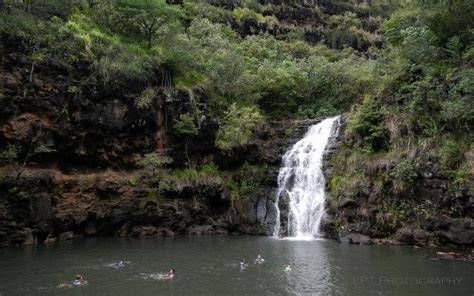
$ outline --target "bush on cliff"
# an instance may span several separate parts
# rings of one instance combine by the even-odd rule
[[[143,169],[144,174],[150,178],[151,180],[155,179],[159,172],[167,165],[171,163],[172,163],[172,159],[167,156],[158,154],[156,153],[151,153],[144,155],[144,157],[138,161],[137,160],[137,165],[141,168]]]
[[[235,103],[230,106],[228,111],[226,111],[220,128],[217,133],[216,144],[219,148],[225,151],[230,151],[231,149],[248,143],[253,131],[256,127],[263,119],[263,118],[258,109],[252,106],[243,107],[239,109]]]

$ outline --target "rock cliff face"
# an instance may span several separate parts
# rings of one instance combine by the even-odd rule
[[[187,184],[180,188],[174,187],[163,190],[157,198],[149,198],[153,188],[141,183],[137,171],[120,169],[77,168],[69,164],[67,170],[61,170],[44,162],[40,165],[29,166],[19,179],[14,175],[4,176],[0,186],[0,238],[1,246],[24,245],[70,239],[83,236],[108,235],[133,236],[168,236],[187,233],[192,234],[225,233],[233,232],[262,235],[270,234],[275,220],[275,212],[273,197],[280,158],[286,150],[305,130],[309,122],[279,122],[262,128],[251,143],[224,161],[227,165],[259,160],[259,164],[266,164],[266,169],[248,177],[259,181],[259,187],[244,199],[233,200],[225,185],[220,182],[212,182],[204,184]],[[293,137],[287,137],[290,130]],[[220,157],[213,156],[218,162]]]
[[[273,192],[281,156],[304,132],[309,122],[282,121],[270,123],[260,127],[250,143],[229,155],[224,155],[214,148],[216,124],[205,119],[203,125],[205,132],[190,141],[191,158],[195,164],[216,163],[225,174],[231,174],[247,162],[264,168],[250,177],[260,185],[244,198],[235,199],[222,181],[186,184],[180,188],[172,187],[162,190],[158,196],[151,185],[141,181],[135,163],[146,153],[154,151],[165,152],[175,160],[171,168],[185,166],[184,144],[170,126],[189,100],[188,94],[173,89],[173,100],[168,100],[164,93],[160,94],[151,107],[144,110],[136,107],[135,102],[140,93],[140,81],[129,81],[123,86],[96,81],[83,88],[81,93],[75,93],[74,85],[78,82],[81,71],[89,71],[87,65],[72,72],[50,65],[35,69],[34,75],[28,72],[29,66],[22,55],[4,48],[2,52],[1,91],[0,129],[0,143],[3,150],[13,145],[20,147],[18,168],[3,167],[0,183],[0,246],[35,244],[83,236],[106,235],[137,236],[169,236],[180,233],[200,234],[233,232],[266,235],[272,229],[275,218],[273,203]],[[206,97],[198,90],[194,90],[194,99],[203,101]]]
[[[250,15],[237,19],[229,15],[220,17],[218,21],[228,24],[243,37],[247,36],[267,33],[278,38],[286,38],[290,35],[295,33],[295,28],[299,29],[297,34],[301,34],[306,42],[312,44],[322,42],[330,47],[340,49],[347,46],[363,52],[367,51],[370,46],[381,48],[383,44],[380,27],[375,18],[386,18],[389,13],[389,5],[375,9],[358,1],[301,0],[288,1],[270,0],[263,0],[256,4],[250,5],[250,9],[255,9],[266,20],[260,20]],[[349,13],[356,16],[362,21],[361,28],[373,36],[368,39],[362,39],[352,36],[347,40],[335,40],[339,38],[335,32],[330,17],[336,15],[343,15]],[[243,2],[234,0],[214,0],[208,2],[229,11],[240,8]]]
[[[383,243],[423,246],[440,246],[470,249],[474,243],[474,225],[473,212],[474,190],[472,180],[459,184],[453,181],[446,170],[420,152],[417,158],[417,169],[411,183],[400,186],[390,173],[396,168],[398,164],[388,159],[377,158],[366,159],[365,163],[355,164],[358,174],[348,179],[341,180],[341,163],[348,161],[340,158],[344,153],[344,137],[342,132],[330,148],[326,157],[326,175],[328,180],[327,189],[331,194],[328,199],[327,206],[328,217],[324,226],[328,237],[342,241],[358,244]],[[341,188],[350,188],[350,191],[341,190]]]
[[[1,204],[0,237],[3,246],[32,244],[72,238],[79,236],[110,235],[131,236],[170,236],[180,233],[196,234],[238,232],[242,233],[265,234],[265,200],[253,199],[236,203],[232,210],[222,188],[212,186],[189,189],[187,193],[168,192],[157,202],[148,202],[146,197],[150,189],[143,186],[130,184],[134,175],[124,171],[106,171],[70,174],[65,174],[56,170],[29,170],[20,180],[8,179],[2,183],[1,190],[3,196]]]

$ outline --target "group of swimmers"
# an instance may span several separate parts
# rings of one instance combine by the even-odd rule
[[[258,254],[256,259],[254,260],[254,264],[263,264],[265,261],[260,254]],[[241,258],[239,265],[241,269],[244,269],[248,267],[248,265],[243,258],[242,260]],[[290,265],[287,265],[284,270],[287,272],[293,271]]]
[[[60,285],[61,286],[66,286],[77,287],[87,285],[88,281],[84,279],[82,275],[78,274],[77,274],[75,279],[73,280],[69,283]],[[165,280],[169,280],[175,278],[176,274],[176,269],[172,268],[165,274],[160,276],[160,279]],[[130,262],[123,261],[119,261],[119,262],[111,264],[110,266],[117,268],[127,267],[125,266]],[[266,261],[265,260],[260,254],[258,254],[254,261],[254,264],[262,264]],[[242,260],[241,258],[239,265],[241,269],[244,269],[248,267],[248,265],[243,258]],[[287,272],[293,271],[290,265],[287,265],[284,270]]]
[[[77,274],[76,275],[75,279],[67,283],[59,285],[59,287],[77,287],[84,286],[88,284],[88,281],[84,279],[83,275]],[[176,270],[172,267],[167,273],[160,276],[160,280],[169,280],[175,278],[176,274]],[[119,262],[111,264],[110,266],[112,266],[116,268],[126,267],[126,261],[119,261]]]
[[[262,258],[260,254],[258,254],[256,259],[254,260],[254,264],[263,264],[265,260]],[[248,267],[248,264],[246,263],[244,259],[241,259],[239,264],[240,268],[244,268]]]

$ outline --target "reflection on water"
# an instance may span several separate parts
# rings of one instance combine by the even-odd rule
[[[27,248],[0,249],[0,295],[160,295],[383,295],[471,295],[474,290],[473,280],[474,265],[464,262],[431,260],[427,253],[409,248],[378,246],[353,246],[325,240],[297,241],[258,237],[236,236],[184,237],[173,238],[135,239],[103,238],[60,243],[56,245]],[[59,284],[70,282],[78,272],[90,283],[80,288],[58,288]],[[171,267],[177,269],[177,277],[172,280],[160,280]],[[253,264],[258,253],[266,260],[263,264]],[[239,267],[239,262],[242,258],[250,265],[242,271]],[[123,268],[110,268],[122,260],[128,263]],[[284,271],[287,265],[291,265],[292,271]]]

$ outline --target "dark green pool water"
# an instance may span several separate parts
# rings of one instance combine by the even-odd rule
[[[0,295],[131,295],[135,296],[142,295],[474,295],[474,264],[456,261],[434,260],[425,251],[402,247],[374,246],[354,246],[327,240],[313,241],[296,241],[259,237],[235,236],[214,236],[192,237],[183,236],[172,239],[131,239],[105,238],[66,242],[48,246],[0,249]],[[71,280],[77,272],[81,274],[90,282],[86,287],[60,288],[60,284]],[[177,278],[166,281],[157,279],[157,274],[166,272],[171,266],[177,270]],[[119,260],[126,260],[131,262],[127,267],[116,269],[108,265]],[[264,264],[256,265],[251,262],[260,253],[266,260]],[[248,268],[241,270],[237,264],[242,257],[250,263]],[[284,272],[285,265],[292,265],[292,272]]]

